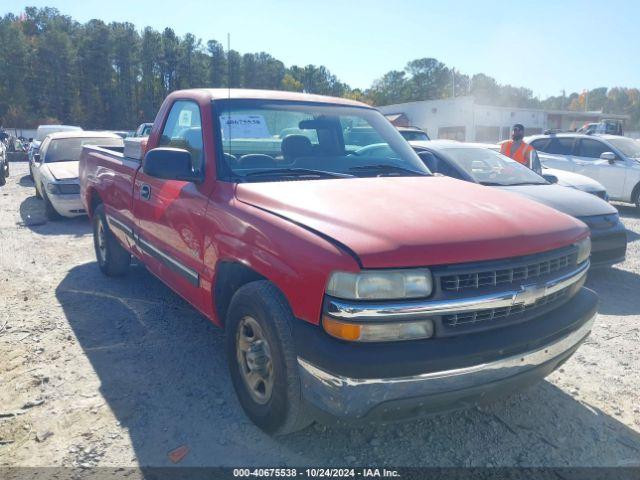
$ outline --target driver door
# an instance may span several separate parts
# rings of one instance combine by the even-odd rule
[[[203,218],[206,211],[209,192],[205,183],[198,183],[156,178],[146,174],[141,168],[136,175],[133,194],[134,202],[134,217],[138,221],[139,244],[145,258],[145,263],[150,270],[185,298],[203,311],[207,302],[200,287],[200,277],[204,269],[203,252]],[[184,149],[191,153],[193,167],[195,171],[203,171],[206,159],[203,143],[200,108],[197,103],[187,100],[178,100],[172,105],[157,146]]]
[[[44,193],[41,188],[42,186],[42,181],[41,177],[40,168],[43,165],[47,150],[51,140],[47,137],[42,143],[38,152],[39,158],[37,162],[34,156],[33,160],[32,173],[35,187],[39,191],[41,195]]]
[[[621,198],[624,192],[624,188],[626,169],[626,165],[624,159],[617,158],[612,165],[609,161],[600,158],[602,153],[612,151],[611,147],[598,139],[582,138],[578,142],[574,159],[575,172],[587,176],[596,180],[603,184],[610,196],[614,198]]]

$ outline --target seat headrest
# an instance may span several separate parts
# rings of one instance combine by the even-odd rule
[[[308,137],[301,135],[294,134],[286,136],[282,141],[281,150],[285,160],[294,160],[297,158],[310,156],[312,152],[312,144]]]

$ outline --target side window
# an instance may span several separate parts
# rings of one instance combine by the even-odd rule
[[[50,139],[46,138],[42,143],[39,150],[40,158],[40,162],[44,162],[50,141]]]
[[[424,151],[426,152],[420,152],[419,156],[432,173],[439,173],[448,177],[459,179],[464,179],[460,176],[459,172],[446,161],[438,157],[434,154],[430,152]]]
[[[545,147],[543,151],[550,154],[565,155],[571,155],[573,150],[573,146],[574,140],[572,137],[552,137],[549,142]]]
[[[547,146],[549,142],[549,139],[543,138],[542,139],[538,139],[533,141],[530,143],[533,148],[539,151],[543,152],[547,152]]]
[[[180,100],[174,103],[170,111],[159,141],[159,146],[163,146],[184,149],[191,153],[193,166],[195,171],[202,171],[203,163],[204,159],[203,154],[203,142],[200,111],[199,106],[195,102]]]
[[[608,151],[611,151],[612,149],[602,142],[597,140],[587,139],[581,139],[579,145],[578,144],[577,156],[590,158],[599,159],[601,154]]]

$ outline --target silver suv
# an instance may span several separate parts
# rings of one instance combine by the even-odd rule
[[[548,167],[569,171],[584,175],[593,179],[605,186],[611,200],[633,203],[640,209],[640,142],[630,138],[612,135],[587,135],[571,133],[540,135],[531,136],[523,139],[536,149],[543,164]]]

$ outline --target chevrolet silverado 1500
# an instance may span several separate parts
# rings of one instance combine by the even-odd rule
[[[154,122],[143,160],[128,157],[118,148],[84,147],[80,164],[81,197],[93,222],[95,247],[99,268],[107,275],[124,275],[133,257],[226,332],[226,352],[234,388],[247,415],[263,429],[276,435],[294,431],[321,417],[360,421],[397,419],[468,406],[527,385],[548,375],[572,354],[589,333],[596,314],[597,295],[583,286],[589,265],[589,229],[579,221],[547,207],[509,193],[431,174],[397,130],[375,108],[350,100],[289,92],[197,89],[174,92],[165,100]],[[379,158],[365,153],[369,143],[389,145]],[[365,140],[351,133],[364,129],[374,133]]]

